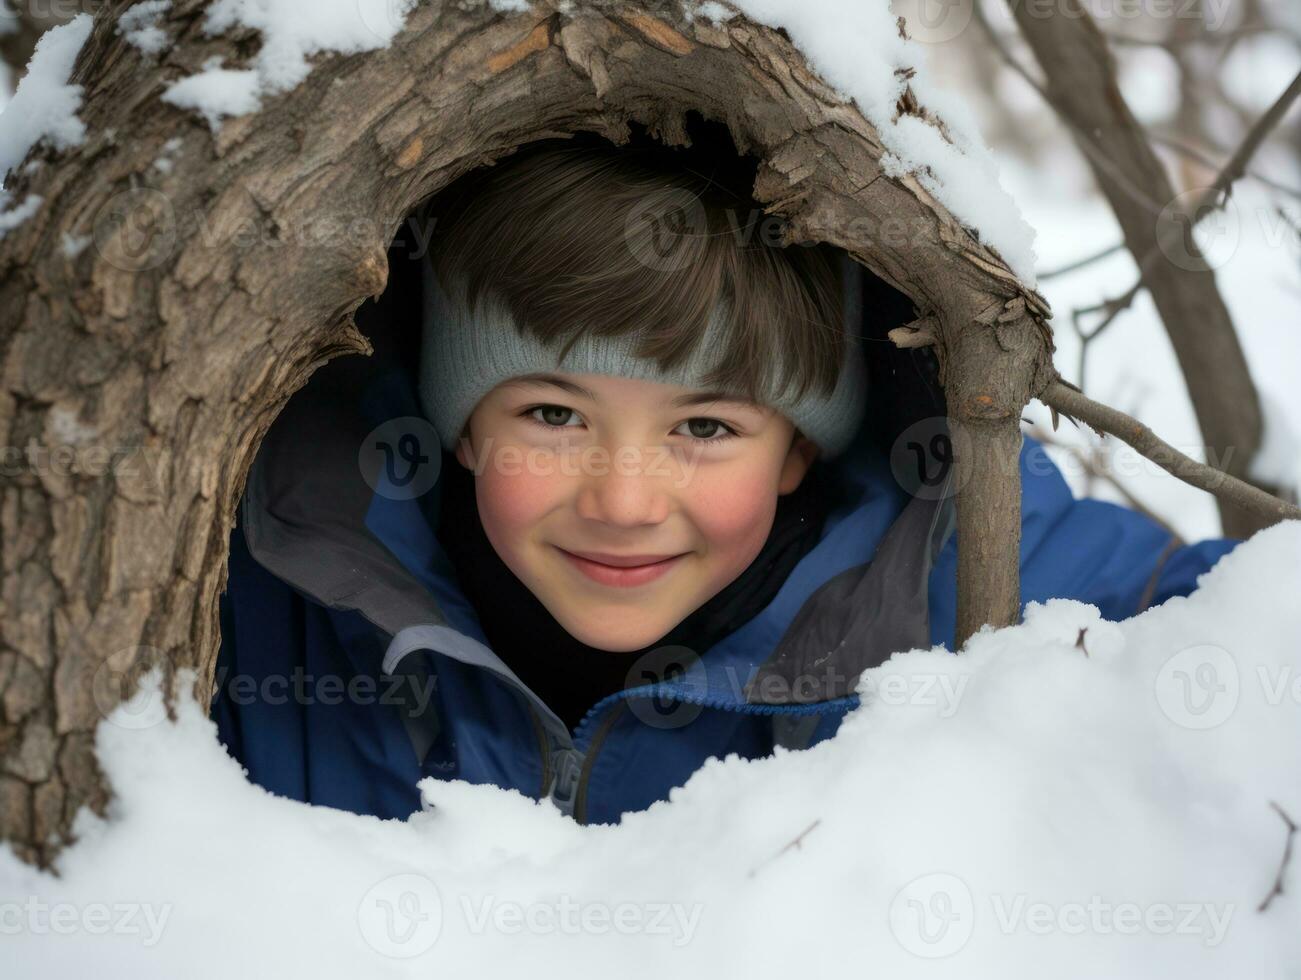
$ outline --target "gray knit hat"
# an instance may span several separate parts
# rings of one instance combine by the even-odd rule
[[[661,370],[653,359],[634,357],[637,336],[599,337],[588,334],[575,342],[562,362],[556,361],[557,348],[545,346],[538,338],[520,334],[503,299],[490,289],[472,313],[464,302],[464,284],[454,284],[445,292],[427,259],[423,263],[423,332],[419,370],[419,397],[423,411],[437,429],[443,448],[451,452],[477,403],[500,383],[515,376],[544,371],[605,374],[706,389],[703,379],[715,366],[710,353],[717,350],[721,318],[717,314],[689,357],[670,370]],[[859,334],[862,321],[862,272],[848,255],[841,255],[848,354],[835,389],[829,397],[815,392],[796,400],[790,395],[759,400],[780,412],[821,449],[822,459],[836,457],[848,447],[861,423],[866,401],[866,372]]]

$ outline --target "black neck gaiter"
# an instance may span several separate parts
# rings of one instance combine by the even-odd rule
[[[628,677],[636,662],[651,650],[669,645],[685,647],[699,655],[753,618],[772,600],[796,564],[818,542],[829,504],[816,461],[794,492],[779,496],[772,529],[759,554],[740,575],[653,645],[635,651],[613,652],[590,647],[571,636],[508,567],[493,548],[479,519],[473,474],[447,452],[443,460],[437,536],[454,565],[461,588],[479,616],[481,626],[493,651],[573,730],[597,701],[626,687],[647,683],[644,678]]]

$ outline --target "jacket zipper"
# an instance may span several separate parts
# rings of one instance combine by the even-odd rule
[[[541,742],[544,775],[542,795],[550,798],[557,807],[580,823],[586,823],[588,787],[596,756],[628,701],[635,697],[662,697],[715,709],[755,715],[797,714],[802,715],[831,713],[841,699],[795,710],[787,706],[737,705],[703,697],[684,696],[679,692],[660,690],[655,684],[612,694],[600,700],[588,710],[566,744],[553,748],[544,738]],[[597,719],[603,716],[600,726],[592,731]],[[549,784],[546,773],[554,773]],[[538,728],[545,734],[538,718]],[[848,700],[857,702],[856,696]]]

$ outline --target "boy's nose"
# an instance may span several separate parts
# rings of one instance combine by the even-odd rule
[[[582,518],[622,526],[631,526],[662,523],[669,513],[669,495],[664,479],[642,472],[620,472],[612,465],[607,471],[584,476],[577,498],[577,511]]]

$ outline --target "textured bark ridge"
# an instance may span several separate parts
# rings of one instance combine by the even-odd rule
[[[739,150],[761,160],[754,197],[788,222],[789,239],[839,245],[914,302],[919,317],[897,342],[935,344],[951,415],[971,438],[959,460],[960,642],[985,623],[1008,624],[1018,617],[1019,486],[1016,465],[1021,407],[1055,379],[1047,305],[914,180],[883,175],[879,138],[857,109],[819,80],[784,34],[739,18],[719,26],[686,19],[675,5],[577,1],[507,15],[478,4],[420,3],[391,47],[368,54],[320,56],[306,81],[249,116],[227,120],[215,138],[201,118],[159,101],[165,85],[219,54],[237,68],[256,50],[258,35],[203,36],[200,0],[177,0],[164,24],[178,42],[156,65],[113,33],[118,8],[102,11],[71,79],[85,87],[86,145],[12,174],[13,199],[42,195],[40,212],[0,240],[1,425],[9,446],[0,501],[0,834],[30,860],[46,862],[67,839],[72,816],[83,803],[102,809],[107,793],[94,763],[92,738],[103,713],[133,689],[132,667],[196,668],[206,701],[219,645],[217,601],[226,581],[226,545],[248,468],[264,433],[292,393],[331,357],[371,350],[351,320],[357,306],[386,287],[388,244],[415,205],[457,177],[539,139],[590,131],[626,143],[633,120],[670,145],[683,145],[689,110],[727,126]],[[922,112],[909,94],[898,111]]]

